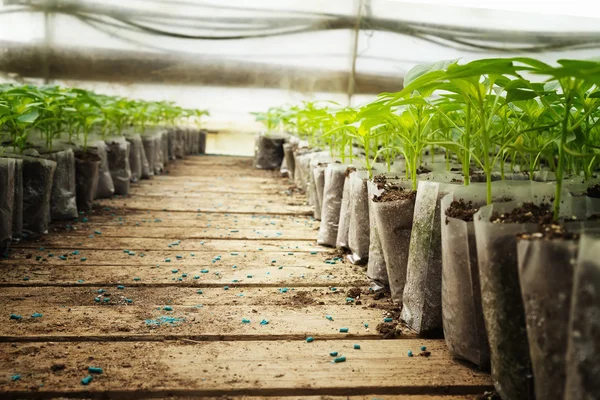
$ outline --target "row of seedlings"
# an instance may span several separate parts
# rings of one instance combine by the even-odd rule
[[[94,200],[129,193],[130,184],[163,172],[168,161],[182,158],[187,154],[201,154],[205,152],[206,132],[198,128],[186,128],[191,123],[198,123],[206,111],[184,109],[169,102],[153,102],[103,95],[81,89],[52,86],[40,87],[26,85],[18,86],[7,84],[0,87],[0,254],[7,255],[9,243],[34,234],[46,234],[51,220],[76,220],[80,214],[91,210]]]
[[[389,290],[393,301],[402,306],[401,319],[420,335],[443,331],[450,353],[491,372],[496,389],[503,399],[570,399],[595,398],[600,391],[600,223],[600,188],[597,177],[600,158],[600,62],[561,59],[555,67],[531,58],[481,59],[461,66],[454,60],[419,66],[407,72],[403,91],[382,94],[374,101],[358,108],[333,108],[323,102],[273,108],[256,116],[272,131],[257,137],[257,159],[276,158],[295,183],[307,192],[316,218],[321,220],[318,244],[347,249],[350,263],[366,265],[372,291]],[[263,153],[279,144],[281,131],[291,138],[268,157]]]

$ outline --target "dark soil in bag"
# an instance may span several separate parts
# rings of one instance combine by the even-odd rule
[[[56,168],[53,180],[51,200],[51,220],[73,219],[78,217],[77,204],[76,204],[75,163],[74,153],[72,149],[64,149],[66,150],[57,151],[40,155],[40,157],[48,159],[56,162]]]
[[[376,197],[382,195],[383,191],[376,182],[370,179],[367,183],[369,222],[369,245],[367,267],[367,276],[369,280],[371,290],[375,292],[385,291],[389,291],[389,280],[384,256],[380,240],[380,235],[374,211],[373,202]],[[385,180],[385,178],[382,174],[382,179]],[[375,177],[376,180],[380,177]]]
[[[365,173],[358,171],[350,175],[350,197],[351,199],[349,212],[350,214],[350,220],[348,234],[348,244],[350,251],[348,259],[352,264],[359,265],[364,265],[368,263],[370,235],[370,229],[367,181]]]
[[[199,154],[206,154],[206,149],[207,131],[203,130],[200,132],[199,141]]]
[[[342,249],[349,249],[348,239],[350,220],[350,206],[351,200],[350,181],[349,176],[357,170],[352,167],[348,167],[345,172],[345,177],[343,185],[343,192],[339,219],[338,232],[336,240],[336,247]]]
[[[0,158],[0,256],[6,253],[7,250],[12,238],[12,223],[14,211],[15,176],[16,162],[14,159],[4,158]]]
[[[442,318],[445,341],[453,357],[470,361],[484,370],[490,370],[490,350],[484,323],[482,304],[475,231],[473,217],[479,208],[471,202],[462,200],[454,201],[454,196],[450,194],[442,198],[441,207],[442,269]]]
[[[324,187],[325,183],[325,174],[326,164],[319,163],[313,170],[313,176],[315,188],[315,202],[313,215],[315,219],[320,221],[321,219],[322,208]]]
[[[115,189],[109,166],[107,146],[104,141],[97,141],[93,144],[93,148],[95,148],[100,159],[100,163],[98,175],[98,182],[97,186],[96,199],[108,198],[113,196],[115,193]]]
[[[154,176],[155,164],[155,159],[156,151],[155,147],[156,143],[152,135],[146,135],[142,137],[142,143],[144,148],[144,152],[146,156],[146,163],[142,163],[142,179],[149,179]]]
[[[23,228],[32,232],[40,234],[47,233],[51,217],[50,210],[50,204],[54,175],[56,168],[56,162],[48,159],[29,157],[20,157],[23,161]]]
[[[175,131],[175,136],[174,149],[175,157],[179,159],[183,159],[185,156],[185,132],[183,129],[177,128]]]
[[[519,275],[525,312],[531,359],[534,377],[536,398],[540,400],[554,398],[563,399],[566,379],[565,361],[568,338],[568,325],[572,293],[573,272],[578,249],[578,240],[574,238],[538,238],[526,233],[518,242]]]
[[[154,158],[154,171],[155,175],[163,172],[165,166],[163,162],[163,158],[164,158],[163,154],[162,139],[162,133],[158,133],[153,136],[155,153]]]
[[[77,206],[80,211],[88,211],[92,210],[93,204],[97,190],[100,164],[100,159],[99,155],[89,151],[85,152],[75,152],[76,184],[76,194]]]
[[[115,194],[120,195],[127,195],[129,191],[131,172],[129,164],[129,144],[123,136],[118,138],[108,139],[106,141],[108,148],[108,159],[110,172],[112,177],[115,189]]]
[[[14,200],[12,224],[12,230],[13,240],[18,240],[22,237],[23,227],[23,159],[15,159],[14,194]]]
[[[572,298],[568,328],[568,341],[566,359],[566,375],[565,400],[594,399],[600,398],[600,237],[597,233],[593,235],[583,234],[579,243],[579,252],[574,271],[573,282]]]
[[[139,134],[127,136],[127,140],[130,144],[129,161],[131,172],[131,182],[137,182],[141,179],[142,175],[142,161],[143,147],[142,140]]]
[[[338,230],[339,226],[344,187],[346,167],[340,164],[335,163],[328,165],[325,171],[325,183],[323,193],[323,200],[321,218],[321,222],[317,242],[320,245],[335,247],[338,234]]]
[[[284,151],[284,157],[282,165],[282,169],[285,168],[288,177],[293,179],[295,175],[295,168],[294,147],[291,143],[284,143],[283,147]]]
[[[519,278],[516,240],[518,234],[536,232],[540,224],[552,222],[552,214],[548,205],[540,206],[529,203],[521,205],[515,202],[483,206],[474,216],[484,317],[491,351],[491,369],[495,388],[503,399],[534,399],[534,386],[524,309]]]
[[[175,160],[176,158],[175,152],[176,146],[177,137],[176,130],[174,129],[169,129],[168,132],[168,154],[169,160]]]
[[[269,137],[261,134],[256,136],[255,143],[255,152],[254,167],[258,169],[271,169],[271,170],[280,168],[284,156],[283,146],[285,139],[281,137]]]
[[[416,192],[397,187],[388,188],[382,193],[373,199],[371,211],[374,214],[384,261],[383,265],[389,283],[392,299],[396,304],[402,304],[402,299],[406,278],[410,239],[413,221],[413,214]],[[371,253],[368,260],[371,261]]]
[[[166,131],[162,131],[161,137],[162,155],[163,168],[167,168],[166,167],[169,161],[169,133]]]

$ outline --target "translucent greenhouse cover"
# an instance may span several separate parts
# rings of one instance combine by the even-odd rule
[[[600,2],[587,0],[555,1],[427,0],[419,1],[387,0],[213,0],[0,0],[0,80],[23,79],[28,82],[45,82],[84,87],[104,93],[156,100],[172,100],[182,106],[208,109],[207,128],[249,132],[258,128],[249,111],[260,111],[273,106],[305,100],[328,99],[344,104],[359,104],[374,98],[378,92],[400,90],[403,75],[415,65],[445,59],[461,59],[466,62],[477,58],[529,55],[550,63],[562,58],[590,59],[600,55]]]

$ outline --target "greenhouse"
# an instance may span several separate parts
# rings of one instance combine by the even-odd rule
[[[590,1],[376,0],[256,0],[0,0],[0,309],[0,399],[54,398],[361,399],[451,400],[587,400],[600,399],[600,8]]]

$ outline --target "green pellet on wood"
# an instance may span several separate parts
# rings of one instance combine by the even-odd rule
[[[35,312],[37,313],[34,313],[30,316],[33,318],[39,318],[43,317],[43,314],[39,313]]]
[[[332,361],[335,363],[339,363],[344,362],[346,361],[346,357],[345,356],[341,356],[336,358]]]
[[[421,346],[420,350],[421,348],[421,351],[426,351],[427,347],[426,349],[426,346]]]
[[[343,327],[339,329],[339,332],[343,333],[347,333],[349,330],[349,328]]]
[[[229,286],[224,286],[223,289],[225,290],[229,290]]]
[[[333,321],[333,317],[329,315],[326,315],[325,318],[330,321]]]
[[[197,290],[197,292],[195,293],[199,294],[203,294],[203,291],[201,290]]]
[[[384,317],[384,322],[392,322],[393,320],[394,319],[390,317],[386,317],[385,319]]]
[[[409,350],[407,354],[408,356],[409,357],[413,357],[413,353],[412,350]]]
[[[173,311],[173,308],[170,306],[164,306],[163,309],[165,311]]]
[[[331,355],[329,356],[336,357],[338,356],[338,352],[336,351],[328,353]]]
[[[125,286],[121,285],[119,285],[118,284],[117,289],[122,290],[126,289],[125,288]]]
[[[314,341],[314,338],[312,337],[307,337],[306,340],[306,342],[310,343]]]
[[[92,382],[93,378],[93,376],[89,375],[87,376],[81,380],[81,384],[84,385],[88,385]]]
[[[243,320],[242,318],[242,323],[247,324],[249,324],[251,321],[248,319],[244,318]]]
[[[353,347],[355,350],[361,349],[361,346],[358,344],[354,344]]]
[[[15,314],[10,314],[10,319],[13,320],[21,320],[23,316]]]
[[[88,368],[88,372],[90,373],[99,374],[103,374],[103,369],[99,367],[95,367],[89,366]]]

